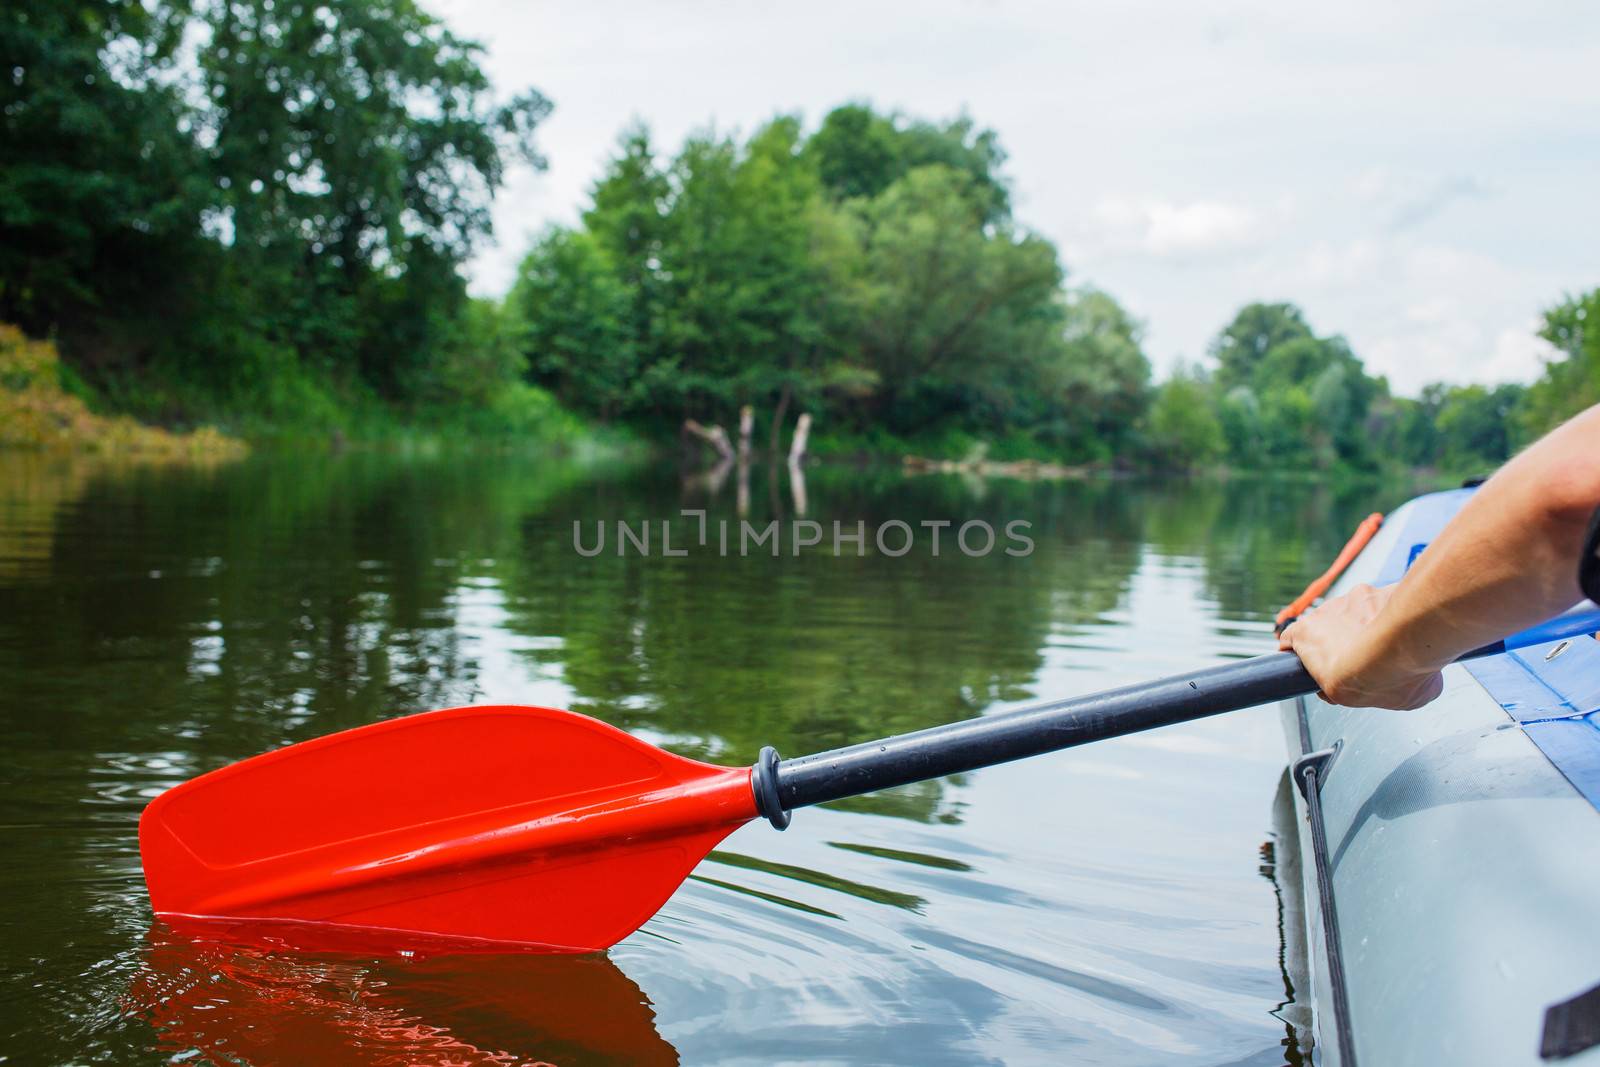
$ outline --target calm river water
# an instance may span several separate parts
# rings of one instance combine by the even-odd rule
[[[1328,562],[1361,516],[1403,498],[1402,491],[1281,484],[990,483],[813,468],[806,476],[804,516],[868,529],[867,555],[850,546],[718,555],[717,521],[793,519],[800,504],[786,475],[681,480],[674,471],[598,472],[531,458],[269,456],[214,470],[110,469],[87,462],[0,454],[0,889],[0,1060],[13,1063],[486,1064],[1298,1064],[1281,956],[1271,811],[1286,751],[1271,711],[1246,712],[797,814],[787,834],[754,824],[733,834],[644,929],[602,956],[396,960],[269,953],[191,941],[151,923],[136,850],[138,812],[159,790],[243,756],[393,715],[473,702],[543,703],[585,711],[692,757],[747,764],[769,742],[788,756],[1255,654],[1269,648],[1270,614]],[[1032,555],[966,557],[946,539],[934,559],[922,521],[1031,522]],[[673,520],[676,557],[575,553],[572,525]],[[871,530],[897,518],[922,535],[900,558],[872,550]],[[705,549],[683,508],[705,509],[713,532]]]

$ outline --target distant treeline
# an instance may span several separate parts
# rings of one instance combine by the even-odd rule
[[[1210,344],[1207,366],[1186,368],[1154,387],[1136,322],[1105,292],[1068,286],[1056,248],[1013,221],[997,136],[964,119],[934,124],[848,104],[829,113],[809,136],[795,117],[777,118],[743,140],[708,132],[690,136],[672,158],[661,158],[643,127],[627,129],[577,229],[553,228],[529,252],[505,305],[509,327],[534,379],[589,416],[664,426],[683,417],[728,421],[746,403],[773,418],[797,406],[817,413],[824,438],[844,447],[959,453],[983,442],[995,458],[1050,458],[1190,469],[1225,463],[1234,467],[1374,470],[1397,464],[1461,470],[1492,467],[1522,443],[1600,395],[1599,332],[1582,328],[1600,292],[1549,311],[1543,334],[1567,355],[1534,388],[1431,385],[1416,399],[1395,397],[1340,337],[1317,337],[1292,304],[1252,304],[1239,311]]]
[[[1396,465],[1464,472],[1490,470],[1523,445],[1600,398],[1600,289],[1547,310],[1540,333],[1558,352],[1534,385],[1428,385],[1417,398],[1393,396],[1384,378],[1370,376],[1342,337],[1317,337],[1293,304],[1253,304],[1242,309],[1209,346],[1214,367],[1180,369],[1156,390],[1147,419],[1145,443],[1168,465],[1200,467],[1221,462],[1246,468],[1375,470]]]
[[[663,152],[641,124],[626,129],[577,226],[546,231],[528,254],[505,301],[469,299],[460,268],[489,233],[489,206],[511,160],[540,164],[532,135],[551,105],[535,91],[497,101],[481,66],[482,51],[408,0],[187,0],[16,0],[0,16],[10,75],[0,81],[0,319],[57,340],[73,369],[68,384],[98,404],[164,421],[356,431],[364,419],[506,428],[523,435],[580,416],[662,440],[687,418],[733,426],[740,406],[753,405],[766,433],[812,412],[820,449],[962,454],[1188,468],[1218,465],[1306,469],[1488,466],[1566,414],[1600,398],[1600,291],[1549,310],[1542,332],[1562,353],[1533,387],[1429,387],[1419,399],[1395,398],[1339,337],[1318,337],[1292,305],[1251,304],[1220,332],[1204,362],[1154,385],[1137,323],[1109,294],[1069,284],[1056,247],[1015,220],[998,136],[966,118],[936,122],[846,104],[811,128],[785,115],[742,137],[706,130]]]
[[[1052,453],[1107,457],[1127,446],[1147,399],[1150,373],[1134,323],[1107,295],[1067,291],[1056,248],[1013,222],[997,137],[964,119],[939,124],[887,116],[853,104],[833,110],[808,137],[797,118],[780,116],[743,140],[708,132],[691,136],[671,159],[659,159],[643,127],[626,131],[616,157],[596,185],[581,229],[549,231],[524,261],[506,304],[531,373],[570,406],[594,416],[670,425],[686,417],[723,420],[745,403],[769,416],[798,408],[818,412],[822,429],[905,439],[935,435],[1024,436]]]

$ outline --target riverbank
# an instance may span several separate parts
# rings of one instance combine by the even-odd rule
[[[64,360],[53,342],[29,338],[14,326],[0,323],[0,448],[51,451],[74,451],[140,459],[223,461],[239,458],[256,446],[342,450],[355,446],[419,451],[464,446],[536,450],[584,461],[643,457],[652,450],[630,431],[595,426],[561,407],[546,391],[523,383],[510,383],[476,404],[394,405],[362,390],[341,391],[332,383],[302,372],[282,374],[253,392],[230,400],[153,377],[116,377],[91,385]]]
[[[1460,485],[1465,479],[1486,477],[1494,468],[1478,466],[1453,468],[1414,467],[1392,461],[1368,468],[1338,462],[1322,469],[1268,465],[1243,466],[1218,460],[1182,465],[1141,445],[1123,454],[1091,457],[1064,456],[1027,439],[1015,436],[986,441],[959,432],[909,440],[886,435],[866,437],[824,433],[815,434],[811,454],[818,462],[859,467],[895,468],[908,475],[960,475],[968,478],[1055,481],[1118,477],[1219,481],[1262,478],[1285,482],[1380,483],[1412,485],[1418,492]]]
[[[354,447],[423,452],[465,447],[530,452],[589,463],[643,460],[670,450],[670,444],[623,427],[594,424],[562,407],[547,391],[523,382],[509,382],[473,403],[394,405],[365,390],[347,390],[298,369],[277,375],[260,390],[231,400],[154,377],[110,379],[90,386],[59,354],[53,342],[29,339],[13,326],[0,324],[0,448],[89,452],[122,458],[217,462],[239,458],[255,446],[336,451]],[[1037,481],[1070,480],[1111,475],[1183,474],[1207,478],[1266,475],[1313,480],[1405,479],[1414,484],[1451,484],[1488,470],[1435,471],[1393,466],[1379,470],[1239,468],[1215,462],[1178,471],[1144,451],[1122,456],[1065,457],[1021,434],[986,441],[955,430],[907,439],[885,434],[851,435],[823,428],[810,438],[809,456],[827,464],[896,468],[908,474],[944,474]]]
[[[0,323],[0,447],[40,450],[78,450],[143,458],[225,461],[241,457],[250,450],[245,442],[208,426],[177,432],[146,425],[126,415],[100,415],[91,410],[85,398],[86,388],[60,359],[54,343],[29,339],[18,328]]]

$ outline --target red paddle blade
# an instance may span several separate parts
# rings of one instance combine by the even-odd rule
[[[657,911],[705,853],[756,812],[748,768],[722,768],[671,755],[598,720],[560,710],[513,706],[446,709],[377,723],[284,748],[212,772],[163,793],[146,808],[140,823],[141,856],[153,907],[160,916],[217,919],[304,934],[304,924],[341,927],[369,947],[386,949],[584,952],[605,948],[632,932]]]

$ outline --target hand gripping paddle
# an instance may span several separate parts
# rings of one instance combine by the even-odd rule
[[[754,767],[723,768],[672,755],[593,718],[554,709],[512,706],[465,707],[397,718],[282,748],[209,773],[161,794],[145,809],[140,824],[141,853],[153,909],[186,928],[197,920],[252,937],[380,951],[592,951],[610,946],[650,919],[704,855],[735,828],[759,816],[785,827],[793,809],[1315,692],[1318,687],[1293,653],[1273,653],[1221,667],[965,721],[786,761],[768,747]],[[1600,630],[1600,610],[1591,604],[1470,655],[1490,654]]]

